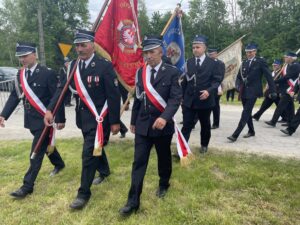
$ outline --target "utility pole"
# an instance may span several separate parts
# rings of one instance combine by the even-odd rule
[[[43,25],[42,12],[42,6],[41,1],[38,1],[38,21],[39,39],[39,53],[40,53],[39,57],[41,65],[46,66],[45,50],[44,37]]]

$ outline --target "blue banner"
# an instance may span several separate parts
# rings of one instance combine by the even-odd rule
[[[163,47],[164,55],[171,59],[172,64],[177,67],[180,71],[184,72],[185,57],[184,42],[184,37],[182,29],[181,17],[176,15],[175,15],[163,36]]]

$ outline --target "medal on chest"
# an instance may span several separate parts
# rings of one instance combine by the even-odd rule
[[[95,76],[94,79],[95,85],[98,86],[99,86],[99,82],[100,80],[99,76]]]
[[[91,88],[92,78],[92,76],[88,76],[87,79],[88,87]]]

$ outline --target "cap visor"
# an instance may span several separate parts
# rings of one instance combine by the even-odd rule
[[[147,51],[157,48],[161,46],[160,44],[151,44],[153,45],[148,45],[143,47],[143,51]]]
[[[83,38],[78,38],[76,39],[75,39],[73,43],[75,44],[79,43],[83,43],[92,42],[91,40]]]
[[[28,55],[34,52],[35,51],[28,51],[26,52],[16,52],[15,56],[18,57]]]

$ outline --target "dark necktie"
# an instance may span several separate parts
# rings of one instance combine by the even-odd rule
[[[31,74],[31,70],[28,69],[26,75],[26,79],[30,78]]]
[[[84,73],[85,67],[85,61],[81,61],[80,68],[80,73]]]
[[[201,62],[200,58],[197,58],[196,62],[196,66],[198,70],[200,67],[200,62]]]
[[[156,71],[153,67],[151,70],[151,75],[150,80],[151,84],[153,84],[155,79],[155,76],[154,78]]]

